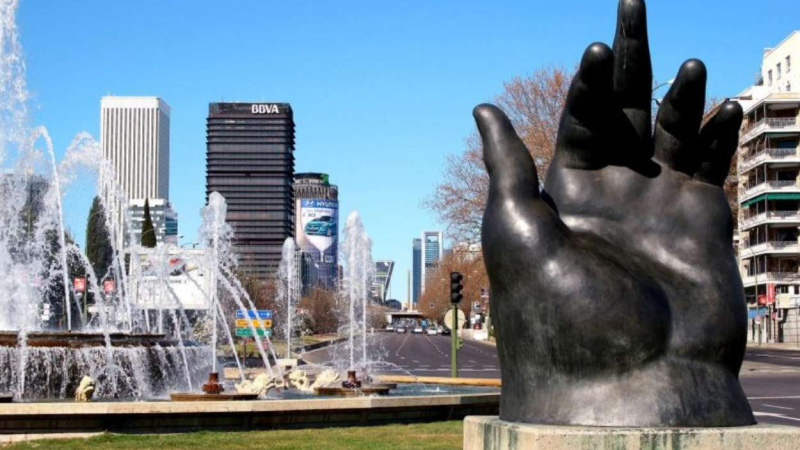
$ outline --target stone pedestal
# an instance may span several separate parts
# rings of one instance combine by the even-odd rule
[[[725,428],[613,428],[527,425],[501,421],[495,416],[470,416],[464,420],[464,450],[663,450],[780,450],[800,448],[800,428],[762,424],[745,427]]]

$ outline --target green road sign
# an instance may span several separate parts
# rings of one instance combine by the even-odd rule
[[[253,335],[252,329],[248,327],[244,328],[236,328],[235,331],[236,336],[241,337],[252,337]],[[272,334],[272,329],[267,329],[265,330],[260,328],[255,328],[259,336],[264,336],[266,331],[266,336],[271,338]]]

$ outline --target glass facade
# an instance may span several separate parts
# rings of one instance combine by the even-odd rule
[[[226,218],[234,231],[234,248],[239,257],[242,272],[262,277],[275,272],[281,259],[283,242],[288,237],[294,237],[294,195],[292,186],[294,171],[295,127],[291,106],[285,103],[210,103],[207,121],[207,182],[206,197],[216,190],[226,199],[228,210]]]

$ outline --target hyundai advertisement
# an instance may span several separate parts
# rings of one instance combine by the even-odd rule
[[[331,247],[335,245],[338,234],[338,202],[334,200],[300,199],[298,201],[299,211],[297,212],[300,219],[300,225],[296,231],[296,241],[301,248],[306,249],[312,246],[322,253]]]

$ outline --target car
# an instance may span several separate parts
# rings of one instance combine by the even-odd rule
[[[451,334],[451,330],[445,327],[442,327],[440,331],[440,335],[445,336],[450,336]]]
[[[390,332],[394,331],[394,327],[393,325],[389,325],[385,328],[387,329],[385,330]]]
[[[417,326],[413,328],[413,333],[416,334],[421,334],[423,333],[423,329],[421,326]]]
[[[311,236],[325,236],[332,237],[336,232],[336,220],[331,216],[321,216],[312,220],[305,225],[304,230],[305,234]]]
[[[399,334],[405,334],[407,330],[406,329],[404,326],[399,326],[395,328],[395,332]]]
[[[438,331],[436,327],[429,327],[427,330],[427,334],[430,335],[437,335],[438,333]]]

